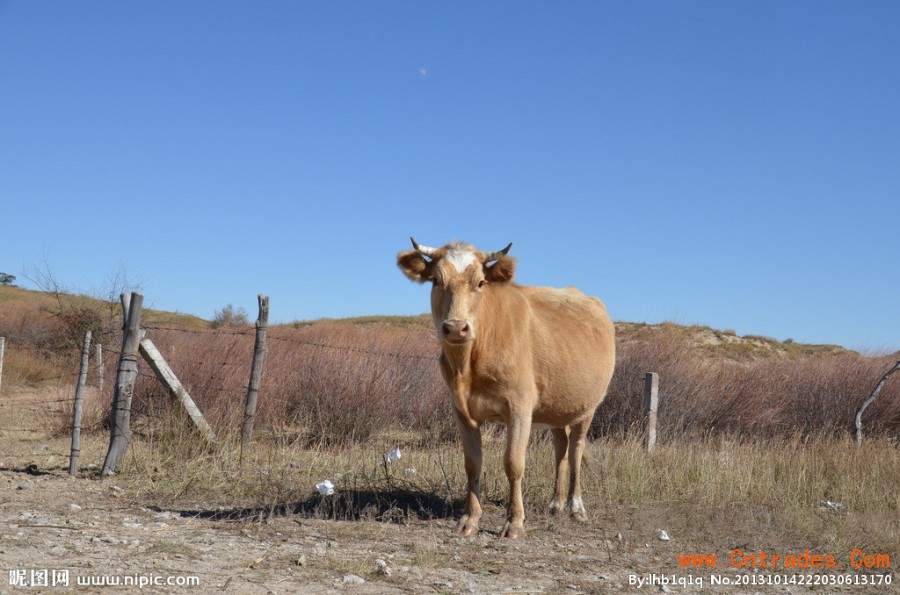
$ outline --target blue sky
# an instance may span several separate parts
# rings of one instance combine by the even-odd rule
[[[275,321],[372,314],[409,314],[427,311],[428,289],[406,282],[395,266],[395,253],[409,246],[408,235],[433,246],[458,238],[492,251],[512,242],[522,284],[578,287],[605,300],[615,320],[696,323],[753,334],[866,349],[900,349],[900,3],[894,2],[250,2],[206,1],[66,2],[0,0],[0,269],[32,288],[25,275],[46,261],[62,284],[81,289],[98,288],[121,266],[138,281],[151,306],[209,317],[229,302],[255,316],[257,292],[269,294]]]

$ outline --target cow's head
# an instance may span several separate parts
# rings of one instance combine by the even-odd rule
[[[397,260],[398,266],[408,278],[419,283],[432,282],[431,304],[434,323],[441,341],[450,344],[462,344],[475,340],[478,330],[478,316],[484,296],[490,293],[492,286],[507,284],[512,281],[515,270],[515,259],[505,257],[512,244],[500,251],[484,252],[477,250],[471,245],[455,242],[440,248],[433,248],[419,244],[411,238],[414,250],[401,252]]]

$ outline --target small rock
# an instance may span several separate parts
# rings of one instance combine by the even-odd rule
[[[301,554],[295,561],[296,566],[306,567],[307,561],[305,554]]]
[[[670,593],[671,591],[669,587],[663,584],[664,585],[660,585],[659,590],[663,593]]]
[[[566,588],[569,590],[578,590],[579,588],[577,585],[573,584],[568,584]]]
[[[120,493],[124,492],[123,488],[122,488],[118,486],[112,485],[109,488],[112,492],[116,493]]]
[[[34,486],[33,482],[29,481],[25,481],[17,486],[17,490],[23,491],[32,489]]]
[[[659,529],[658,532],[658,539],[662,541],[670,541],[670,538],[668,534],[665,530]]]
[[[392,573],[385,560],[381,559],[376,559],[375,562],[377,572],[382,575],[390,577]]]
[[[49,449],[49,445],[46,444],[41,446],[37,449],[37,452],[44,452],[48,450]]]
[[[349,574],[343,576],[341,580],[342,584],[355,584],[357,585],[365,583],[365,579],[356,575]]]
[[[452,589],[453,587],[453,582],[449,581],[439,580],[434,580],[433,585],[437,587],[442,588]]]
[[[289,467],[292,468],[301,468],[302,466],[301,464],[295,461],[291,461],[289,464]]]
[[[824,500],[824,501],[820,503],[820,509],[836,512],[841,511],[844,507],[843,503],[828,500]]]
[[[75,503],[71,503],[68,507],[69,510],[73,512],[77,512],[83,509],[81,507]]]

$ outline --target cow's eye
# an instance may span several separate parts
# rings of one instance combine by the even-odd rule
[[[478,288],[482,288],[485,285],[486,281],[484,280],[480,280],[478,283]]]

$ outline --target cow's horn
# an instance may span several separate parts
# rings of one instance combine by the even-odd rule
[[[411,236],[410,239],[415,250],[423,255],[431,258],[435,258],[437,256],[438,250],[437,248],[421,245]]]
[[[505,248],[500,251],[491,252],[486,254],[485,262],[491,262],[499,259],[506,255],[509,251],[513,243],[509,243]]]

